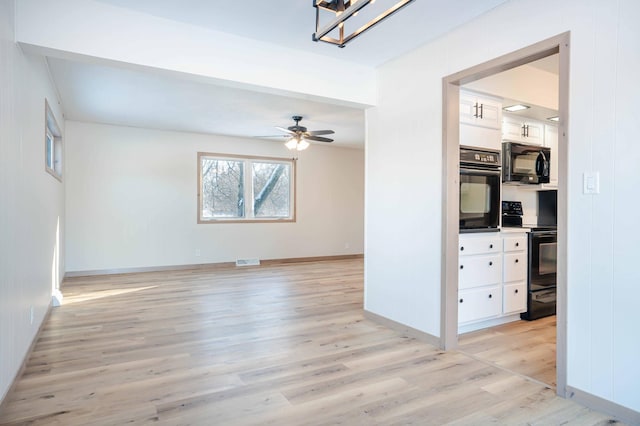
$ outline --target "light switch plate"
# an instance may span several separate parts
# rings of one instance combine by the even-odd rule
[[[599,181],[599,172],[585,172],[583,175],[583,194],[600,194]]]

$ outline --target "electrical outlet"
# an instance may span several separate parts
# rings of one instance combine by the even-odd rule
[[[197,257],[201,256],[201,250],[199,249],[195,249],[195,256]]]

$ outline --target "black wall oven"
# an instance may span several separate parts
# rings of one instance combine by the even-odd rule
[[[460,233],[471,232],[499,231],[500,205],[501,175],[500,166],[500,151],[460,146],[459,225]]]
[[[557,260],[557,231],[551,227],[549,229],[541,228],[534,228],[528,235],[529,264],[528,267],[528,293],[527,312],[520,315],[522,319],[532,320],[556,314],[556,298],[557,276],[556,270]]]

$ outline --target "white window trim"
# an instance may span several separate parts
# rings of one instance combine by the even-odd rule
[[[256,156],[227,154],[203,152],[197,152],[197,224],[204,224],[227,223],[289,223],[296,222],[296,193],[297,183],[296,160],[291,158],[287,158]],[[223,160],[241,160],[246,161],[249,165],[253,162],[269,162],[289,164],[291,168],[290,179],[291,179],[290,200],[291,211],[290,212],[290,217],[257,218],[253,217],[253,203],[247,203],[246,208],[251,210],[245,212],[246,217],[242,218],[235,217],[231,218],[202,218],[202,171],[201,162],[203,157],[212,158]],[[250,188],[253,192],[252,173],[244,173],[245,184],[245,188]],[[255,194],[251,193],[251,201]]]
[[[45,128],[44,143],[45,171],[61,182],[63,173],[62,164],[62,152],[63,154],[62,137],[57,122],[46,98],[45,100]],[[51,151],[50,149],[51,158],[49,158],[48,151],[49,138],[51,138],[52,142]],[[51,167],[48,165],[51,159]]]

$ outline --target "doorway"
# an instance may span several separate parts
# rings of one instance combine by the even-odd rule
[[[558,151],[557,160],[559,165],[566,165],[568,156],[568,118],[569,48],[569,33],[565,33],[449,76],[443,79],[443,221],[442,248],[443,252],[441,306],[441,346],[445,349],[452,349],[458,347],[458,273],[459,151],[459,115],[460,87],[493,75],[557,54],[559,55],[559,91],[558,108],[560,119],[558,123]],[[556,328],[556,390],[558,395],[566,397],[566,314],[567,298],[566,283],[567,259],[566,252],[567,184],[566,167],[558,167],[558,192],[557,215],[558,224],[557,303]]]

